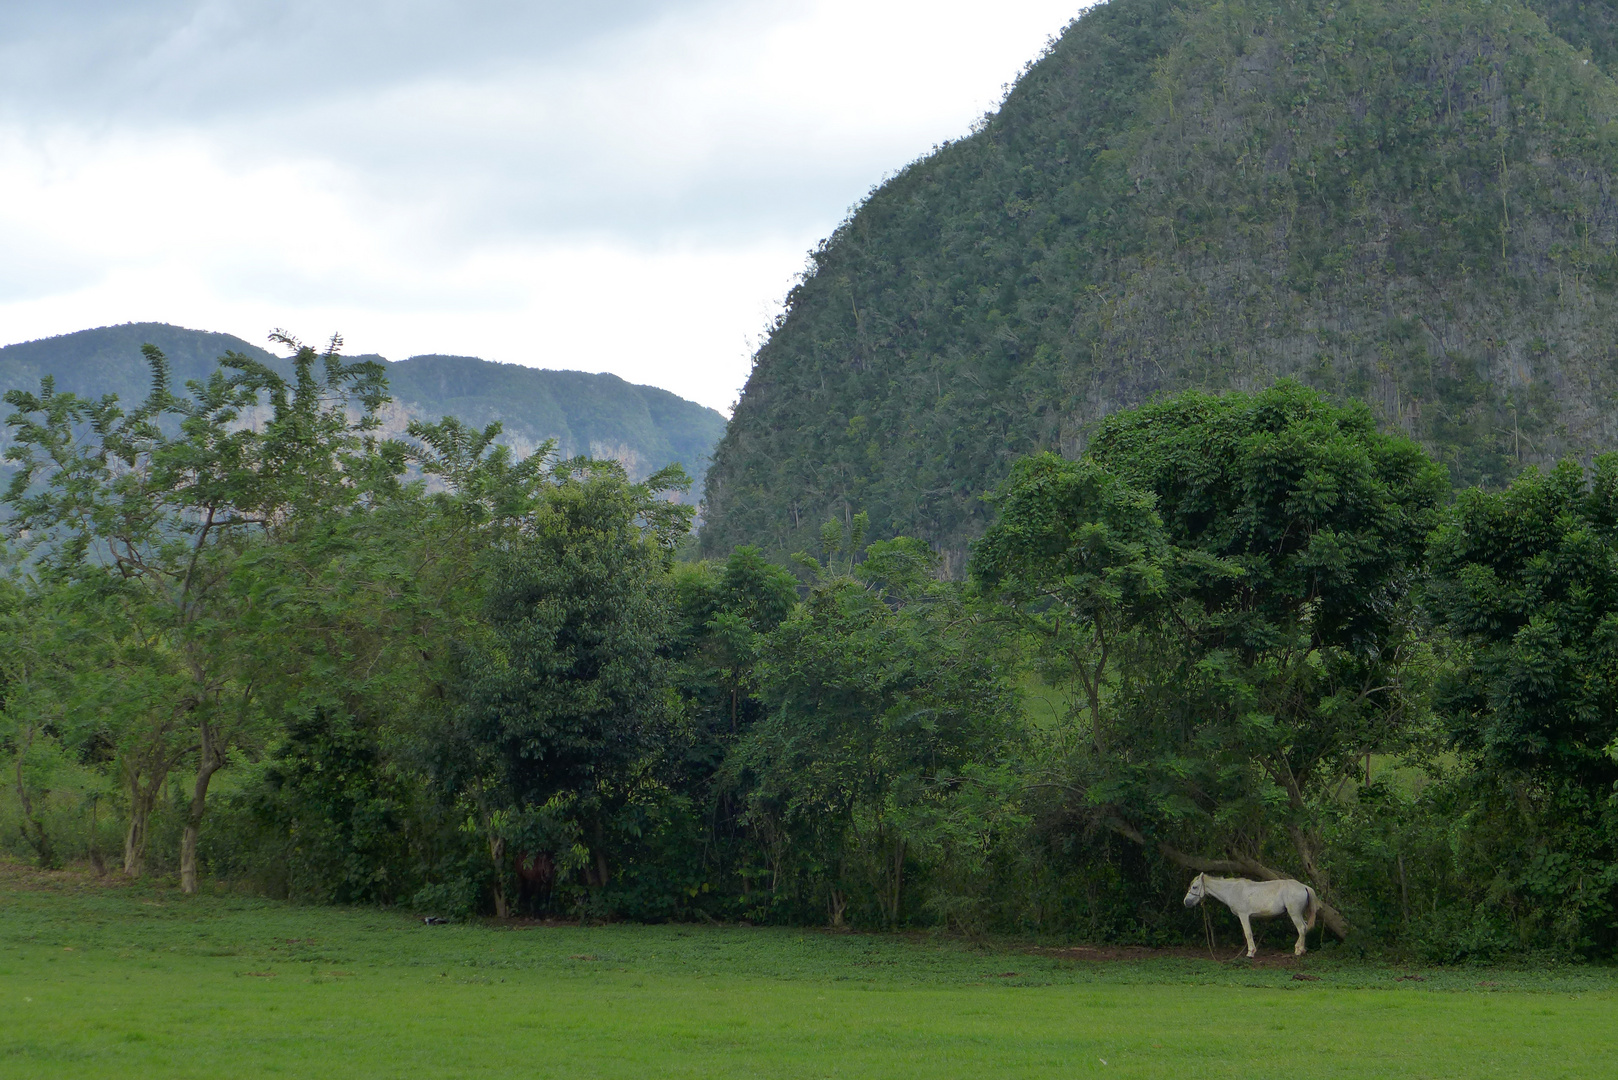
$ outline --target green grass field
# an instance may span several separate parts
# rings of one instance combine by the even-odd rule
[[[1471,968],[1419,972],[1311,955],[1301,967],[1215,963],[1184,956],[1098,963],[1020,949],[917,938],[725,927],[426,926],[401,913],[296,906],[231,896],[186,897],[151,884],[108,888],[71,874],[39,875],[0,865],[0,1077],[784,1077],[1618,1077],[1618,973],[1606,968]]]

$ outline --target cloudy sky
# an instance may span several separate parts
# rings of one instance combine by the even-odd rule
[[[1080,0],[30,0],[0,3],[0,345],[116,322],[156,320],[230,332],[259,343],[276,326],[314,341],[340,330],[351,352],[468,354],[535,366],[611,371],[727,410],[747,376],[750,355],[812,247],[881,178],[954,136],[998,102],[1004,85],[1077,13]]]

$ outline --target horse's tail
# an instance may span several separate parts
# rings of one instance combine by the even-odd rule
[[[1306,899],[1305,910],[1306,930],[1313,930],[1320,910],[1320,904],[1316,893],[1311,886],[1305,885]]]

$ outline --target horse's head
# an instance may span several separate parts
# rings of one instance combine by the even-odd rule
[[[1190,886],[1184,900],[1185,907],[1190,908],[1197,906],[1203,899],[1206,894],[1205,874],[1199,873]]]

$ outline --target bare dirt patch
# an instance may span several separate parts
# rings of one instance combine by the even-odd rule
[[[1287,952],[1268,952],[1261,949],[1255,959],[1247,960],[1244,948],[1219,948],[1211,957],[1208,948],[1187,946],[1157,947],[1114,945],[1094,945],[1053,948],[1037,948],[1028,950],[1036,955],[1059,959],[1100,963],[1135,963],[1158,959],[1192,960],[1207,963],[1242,965],[1268,969],[1294,969],[1300,967],[1304,959]]]
[[[0,888],[17,891],[77,891],[87,889],[115,889],[129,886],[134,881],[117,871],[109,871],[103,875],[97,873],[88,861],[72,863],[61,869],[45,870],[17,860],[0,857]]]

